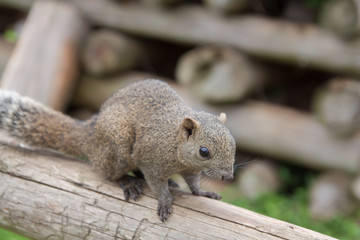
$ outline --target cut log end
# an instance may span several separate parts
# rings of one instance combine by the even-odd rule
[[[350,137],[358,132],[360,124],[360,83],[354,79],[334,78],[327,85],[318,91],[314,98],[313,107],[315,114],[318,118],[328,129],[332,133],[339,137]]]
[[[102,76],[120,72],[131,69],[138,64],[141,50],[139,44],[135,40],[114,31],[105,30],[101,30],[94,33],[90,34],[86,43],[82,58],[84,64],[84,68],[87,73],[94,76]]]
[[[354,37],[360,33],[359,5],[358,7],[359,1],[355,0],[331,0],[325,2],[320,12],[319,17],[319,24],[323,27],[341,36],[346,37]]]
[[[207,102],[217,103],[232,102],[237,102],[250,94],[262,84],[264,76],[260,70],[260,67],[239,51],[230,48],[215,46],[208,46],[195,49],[183,55],[179,61],[176,70],[176,77],[179,82],[193,91],[194,95]]]

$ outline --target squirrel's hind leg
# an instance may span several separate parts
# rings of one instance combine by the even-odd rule
[[[138,200],[142,194],[142,188],[141,183],[138,178],[127,175],[132,169],[128,165],[125,158],[123,158],[120,154],[113,151],[109,151],[106,146],[100,146],[100,147],[90,155],[90,160],[96,169],[101,172],[110,180],[119,184],[123,190],[125,199],[127,202],[129,199]]]
[[[143,193],[142,190],[142,186],[138,178],[127,175],[125,175],[122,177],[117,181],[122,189],[123,189],[124,195],[126,201],[129,201],[129,199],[138,200]]]

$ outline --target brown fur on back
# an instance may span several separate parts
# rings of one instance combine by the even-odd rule
[[[203,191],[199,188],[199,177],[202,171],[211,177],[223,180],[232,178],[235,149],[235,143],[229,131],[224,124],[225,119],[224,114],[220,117],[201,111],[196,111],[187,105],[181,97],[166,83],[156,80],[145,80],[133,84],[113,94],[102,106],[99,113],[87,121],[82,122],[73,119],[14,92],[0,90],[0,129],[4,130],[11,135],[22,139],[33,145],[55,149],[66,154],[87,156],[95,167],[110,179],[115,180],[122,180],[124,192],[129,189],[138,189],[128,178],[124,178],[129,171],[140,170],[148,184],[159,199],[158,214],[163,222],[171,212],[172,197],[168,189],[168,178],[175,173],[180,173],[185,179],[194,194],[218,199],[220,195]],[[208,149],[209,156],[202,156],[200,149]],[[134,199],[138,199],[135,193]]]

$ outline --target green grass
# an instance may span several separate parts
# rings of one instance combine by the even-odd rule
[[[0,239],[3,240],[29,240],[28,238],[21,236],[11,232],[4,229],[0,228]]]
[[[3,34],[3,38],[7,41],[11,43],[15,43],[17,41],[18,37],[17,33],[12,29],[7,29]]]

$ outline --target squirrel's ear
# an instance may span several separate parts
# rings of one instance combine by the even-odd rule
[[[222,123],[225,124],[226,120],[226,114],[224,113],[220,113],[220,114],[219,118]]]
[[[187,138],[192,135],[194,131],[199,125],[197,121],[191,118],[184,118],[184,119],[181,126],[184,131],[185,134]]]

